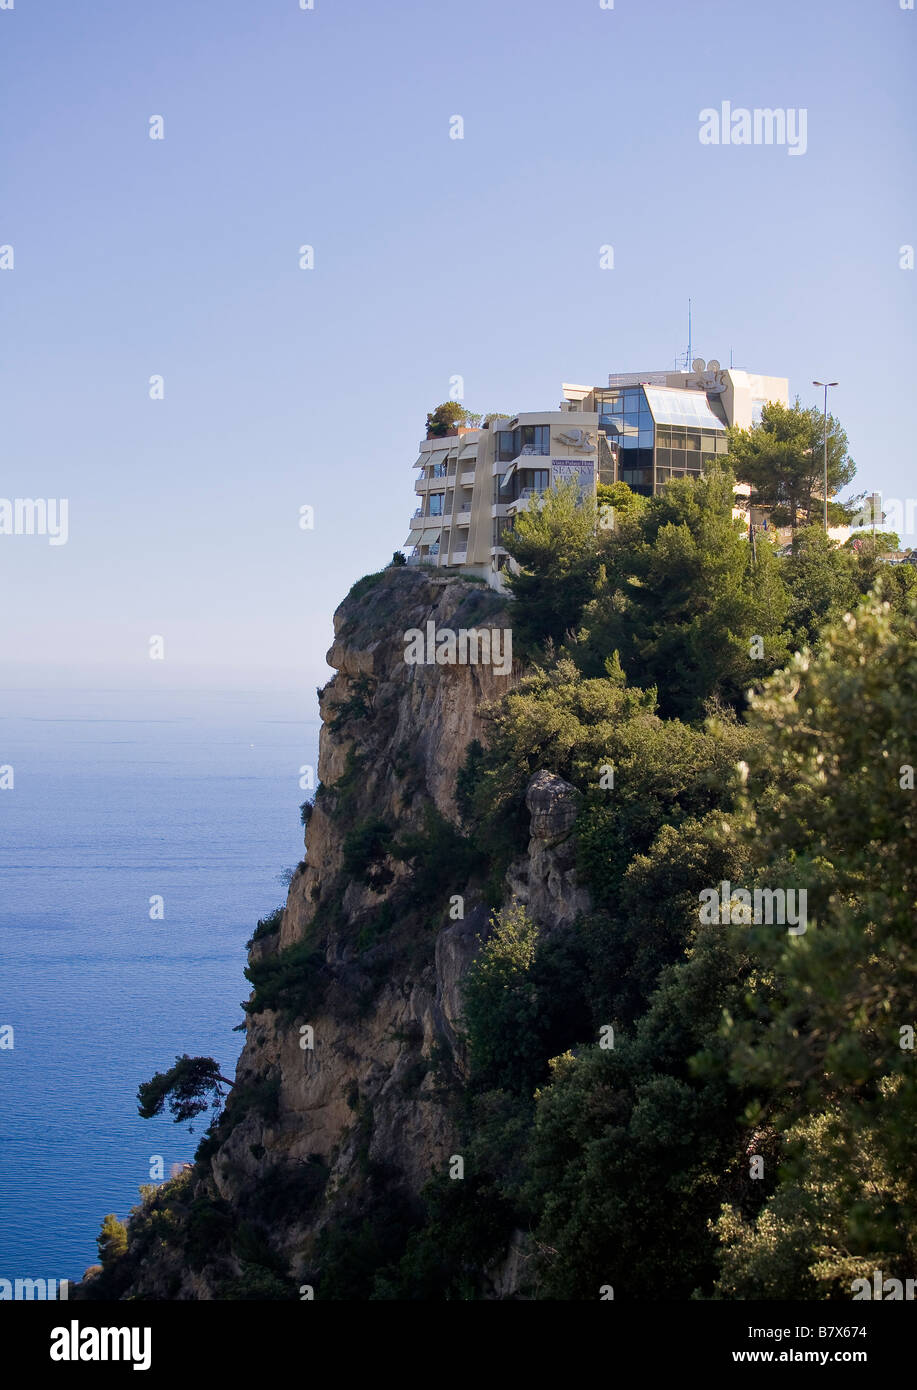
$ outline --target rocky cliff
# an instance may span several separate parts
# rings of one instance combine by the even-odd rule
[[[515,858],[495,896],[462,837],[455,792],[469,745],[484,734],[486,707],[513,686],[519,671],[486,664],[407,664],[404,651],[407,630],[506,630],[510,623],[505,601],[481,584],[393,567],[356,585],[334,616],[334,641],[327,658],[335,674],[320,693],[319,786],[307,821],[306,854],[291,881],[285,910],[260,926],[251,943],[248,976],[253,985],[243,1047],[226,1110],[202,1144],[192,1173],[160,1190],[132,1222],[129,1297],[189,1298],[282,1296],[271,1289],[322,1281],[338,1230],[378,1204],[408,1214],[431,1175],[445,1173],[457,1143],[457,1101],[467,1069],[461,1019],[463,976],[490,929],[490,907],[496,899],[525,901],[544,932],[569,922],[589,901],[576,883],[570,835],[576,813],[576,793],[558,778],[542,773],[530,785],[531,839],[528,853]],[[512,1244],[494,1270],[492,1297],[511,1296],[520,1253]],[[149,1240],[150,1215],[159,1211],[158,1240]]]

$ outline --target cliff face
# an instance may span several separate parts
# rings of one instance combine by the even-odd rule
[[[249,973],[255,987],[234,1088],[223,1120],[203,1146],[175,1219],[193,1223],[205,1208],[245,1235],[211,1251],[192,1239],[196,1254],[190,1262],[165,1249],[143,1259],[130,1291],[138,1297],[206,1298],[234,1296],[226,1286],[254,1258],[296,1282],[322,1278],[322,1232],[384,1198],[409,1209],[432,1174],[446,1172],[457,1142],[456,1097],[467,1072],[461,1034],[461,982],[488,932],[489,915],[477,874],[464,879],[455,784],[470,742],[483,734],[482,706],[510,690],[517,677],[487,664],[406,664],[405,635],[409,629],[509,628],[505,601],[481,585],[392,568],[356,587],[334,614],[334,641],[327,658],[336,673],[320,693],[319,790],[307,825],[306,857],[294,875],[281,921],[251,943]],[[569,837],[576,810],[573,789],[544,773],[529,788],[532,836],[529,852],[511,865],[504,892],[526,901],[544,931],[567,922],[588,903],[575,881]],[[506,1269],[494,1273],[494,1297],[506,1296]],[[400,852],[394,838],[419,850],[412,860]]]
[[[343,603],[334,616],[335,639],[326,659],[336,673],[320,694],[319,792],[308,824],[306,858],[292,880],[279,934],[261,947],[261,957],[306,941],[330,908],[331,921],[321,938],[333,981],[325,1005],[306,1020],[313,1028],[313,1048],[303,1048],[301,1029],[276,1012],[254,1015],[238,1066],[238,1082],[269,1072],[280,1078],[276,1119],[269,1123],[250,1113],[213,1158],[214,1181],[221,1196],[233,1203],[266,1162],[296,1163],[318,1154],[330,1169],[325,1202],[347,1181],[361,1148],[363,1166],[379,1162],[398,1169],[409,1191],[415,1192],[448,1157],[454,1129],[437,1098],[433,1073],[417,1078],[436,1045],[451,1051],[457,1036],[460,979],[486,927],[487,913],[470,905],[463,920],[449,921],[447,894],[429,904],[425,946],[406,965],[385,943],[360,949],[389,904],[412,910],[398,896],[410,873],[404,864],[385,858],[375,887],[353,879],[344,864],[348,833],[368,822],[383,821],[403,832],[421,832],[430,806],[450,823],[456,824],[455,785],[469,742],[482,733],[480,706],[508,690],[513,678],[496,676],[491,665],[407,665],[403,633],[434,620],[437,629],[505,624],[504,607],[489,590],[465,582],[430,579],[416,572],[392,570],[369,592]],[[300,1232],[286,1231],[285,1242],[296,1245]],[[252,1158],[252,1146],[264,1145],[264,1157]],[[362,1000],[354,1017],[353,998]]]

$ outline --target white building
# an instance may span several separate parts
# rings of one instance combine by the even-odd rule
[[[466,570],[486,578],[497,588],[508,557],[500,539],[532,496],[573,477],[585,487],[622,480],[639,494],[652,495],[672,478],[699,476],[708,463],[727,452],[727,427],[751,428],[768,400],[788,404],[788,379],[748,373],[697,359],[691,372],[647,372],[609,376],[607,388],[564,384],[560,409],[495,419],[477,429],[458,428],[453,435],[423,441],[416,461],[418,505],[405,546],[410,549],[409,562]],[[737,497],[736,515],[755,521],[754,512]]]

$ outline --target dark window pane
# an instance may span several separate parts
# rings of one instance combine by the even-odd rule
[[[671,465],[671,451],[668,449],[657,448],[656,453],[657,468],[660,467],[669,469]]]

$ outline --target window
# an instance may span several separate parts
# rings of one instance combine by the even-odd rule
[[[517,450],[518,454],[529,453],[544,455],[549,452],[549,428],[545,426],[526,425],[513,432],[516,437]]]
[[[444,493],[436,493],[429,496],[429,510],[428,515],[433,516],[439,516],[443,515]]]
[[[717,435],[715,439],[715,450],[718,455],[726,454],[728,451],[728,438],[724,435]]]
[[[510,461],[515,457],[513,443],[513,431],[500,430],[496,432],[497,436],[496,443],[496,456],[498,461]]]
[[[497,431],[496,456],[499,462],[508,462],[524,454],[547,455],[550,451],[550,428],[545,425],[528,425],[519,427],[513,431]]]

